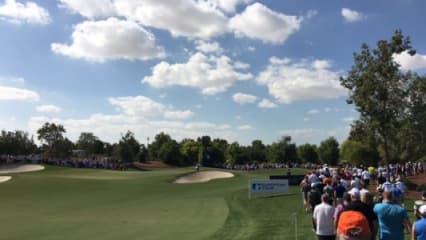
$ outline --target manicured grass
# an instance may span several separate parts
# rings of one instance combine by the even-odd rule
[[[27,239],[92,239],[265,239],[296,239],[296,220],[298,239],[316,239],[311,229],[310,217],[303,210],[299,187],[290,187],[290,194],[286,195],[248,199],[247,189],[249,178],[264,179],[270,175],[285,174],[284,170],[273,170],[253,172],[234,172],[236,178],[217,180],[206,183],[177,185],[172,183],[177,176],[192,172],[193,168],[140,172],[126,172],[48,167],[45,171],[29,173],[14,174],[11,181],[0,184],[0,239],[16,240]],[[293,174],[299,173],[296,169]]]

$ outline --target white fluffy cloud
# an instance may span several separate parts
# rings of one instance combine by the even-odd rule
[[[174,36],[178,36],[204,38],[210,38],[221,34],[227,31],[227,17],[219,10],[213,7],[212,4],[206,1],[199,1],[177,0],[172,1],[168,0],[147,0],[141,1],[121,0],[117,0],[116,6],[119,12],[123,15],[131,19],[134,19],[144,25],[169,31]]]
[[[147,137],[153,138],[157,133],[164,132],[169,134],[175,139],[180,140],[186,138],[194,138],[198,136],[208,135],[214,138],[223,138],[231,141],[235,141],[236,137],[235,133],[238,128],[225,124],[201,121],[188,121],[187,119],[195,114],[189,110],[176,110],[171,106],[166,106],[147,97],[143,96],[128,96],[126,97],[112,97],[108,99],[109,103],[118,110],[116,114],[110,114],[96,113],[84,118],[77,119],[71,118],[67,119],[63,118],[54,118],[43,116],[37,116],[31,117],[28,123],[28,128],[30,132],[34,133],[46,122],[51,122],[63,124],[67,131],[66,135],[72,140],[76,140],[81,132],[92,132],[103,140],[111,142],[117,142],[121,134],[129,130],[135,133],[136,137],[143,143]],[[175,120],[166,120],[168,119],[177,119]]]
[[[133,118],[138,119],[148,119],[154,117],[170,119],[182,120],[191,118],[194,114],[191,110],[177,110],[169,109],[162,104],[144,96],[128,96],[126,97],[112,97],[108,99],[110,104],[116,107],[117,111],[122,115]]]
[[[77,13],[87,18],[105,17],[114,16],[117,14],[114,4],[114,0],[57,0],[61,3],[58,5],[62,8],[68,8],[72,13]]]
[[[346,22],[352,23],[361,21],[367,18],[366,17],[364,14],[363,14],[354,10],[353,10],[346,8],[342,8],[341,13],[341,14]]]
[[[6,0],[3,5],[0,5],[0,19],[19,24],[24,23],[45,25],[50,23],[51,19],[48,11],[40,6],[33,2],[26,2],[25,4],[18,2],[15,0]]]
[[[257,99],[257,97],[253,95],[241,93],[237,93],[232,96],[234,102],[235,102],[242,105],[250,103],[254,103]]]
[[[180,63],[172,64],[163,61],[153,67],[152,74],[153,75],[144,77],[142,82],[157,88],[162,88],[175,85],[199,88],[203,94],[212,95],[225,91],[237,81],[247,80],[253,77],[248,73],[237,72],[237,68],[231,59],[226,56],[207,56],[197,51],[186,63]]]
[[[271,109],[272,108],[277,108],[278,106],[278,105],[267,99],[263,99],[258,103],[258,107],[261,108]]]
[[[196,41],[196,49],[201,52],[208,53],[219,53],[223,52],[223,50],[218,42],[208,42],[200,40],[198,41]]]
[[[174,36],[181,36],[195,38],[210,38],[221,34],[227,31],[227,23],[228,19],[221,10],[212,3],[208,1],[168,0],[98,0],[94,1],[80,0],[61,0],[61,6],[69,9],[73,12],[79,13],[81,15],[90,18],[113,16],[119,16],[139,23],[143,25],[168,31]],[[235,4],[221,4],[219,6],[230,7]]]
[[[63,110],[59,107],[54,105],[41,105],[36,107],[37,112],[46,113],[57,113],[62,111]]]
[[[245,36],[250,38],[262,40],[262,41],[277,44],[284,43],[290,35],[294,33],[300,29],[301,23],[303,21],[303,17],[291,16],[276,12],[259,3],[254,3],[246,8],[242,13],[237,15],[230,19],[229,26],[235,32],[237,36]]]
[[[82,58],[91,61],[101,62],[112,59],[143,60],[162,57],[165,55],[163,48],[156,45],[155,36],[134,22],[116,19],[117,18],[108,18],[110,19],[99,21],[85,21],[75,26],[72,36],[72,45],[53,43],[51,46],[52,51],[56,53],[74,58]]]
[[[401,69],[406,70],[413,70],[426,69],[426,55],[417,54],[413,56],[409,55],[406,51],[402,53],[397,55],[394,55],[394,60],[401,65]]]
[[[164,117],[168,119],[173,119],[182,120],[190,118],[195,114],[193,112],[189,110],[184,110],[186,111],[167,111],[164,113]]]
[[[270,63],[264,71],[260,72],[257,78],[258,83],[267,86],[270,94],[282,103],[290,103],[296,101],[323,99],[330,99],[348,95],[346,91],[340,84],[339,79],[339,72],[335,72],[329,69],[330,65],[323,62],[319,65],[317,61],[302,60],[297,62],[287,58],[281,59],[274,57],[270,58]]]
[[[144,96],[134,96],[129,97],[123,97],[109,98],[109,103],[118,108],[119,111],[127,115],[133,116],[144,117],[144,118],[149,117],[157,116],[162,114],[164,110],[164,106],[160,103],[156,102],[149,98]]]
[[[0,86],[0,100],[11,100],[30,101],[39,101],[40,97],[38,93],[27,89],[17,88],[12,87]]]

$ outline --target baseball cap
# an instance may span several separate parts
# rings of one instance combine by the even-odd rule
[[[420,205],[419,211],[421,215],[425,215],[426,213],[426,205],[422,205],[421,207]]]

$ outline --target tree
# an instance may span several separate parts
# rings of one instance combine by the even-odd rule
[[[250,158],[251,162],[259,162],[259,163],[267,161],[266,160],[266,147],[262,142],[261,140],[253,140],[250,149]]]
[[[392,161],[395,157],[390,154],[390,146],[395,145],[393,141],[397,140],[396,138],[401,118],[405,110],[404,101],[406,94],[407,74],[403,73],[399,70],[399,66],[394,60],[394,55],[399,54],[405,51],[411,55],[415,54],[408,37],[404,37],[401,31],[396,31],[390,40],[382,40],[378,41],[376,49],[371,50],[367,44],[363,44],[361,48],[361,53],[354,53],[354,64],[347,77],[341,77],[340,81],[342,85],[349,90],[349,97],[347,103],[355,105],[361,116],[361,120],[373,130],[383,148],[383,156],[386,163]]]
[[[160,158],[159,155],[159,151],[162,145],[171,141],[172,141],[172,138],[167,134],[163,132],[161,132],[155,136],[154,140],[148,147],[149,156],[151,160],[157,160]]]
[[[77,140],[76,146],[78,149],[86,151],[85,152],[86,156],[89,156],[94,154],[99,151],[99,143],[101,143],[98,138],[93,133],[89,132],[82,132],[79,137],[78,142]],[[103,143],[102,146],[103,148]]]
[[[213,166],[212,162],[211,161],[211,156],[208,150],[208,149],[211,145],[211,140],[210,136],[204,136],[197,138],[197,142],[199,143],[201,147],[198,156],[198,160],[202,165],[207,166]]]
[[[184,140],[181,144],[181,151],[184,157],[186,164],[189,165],[194,164],[198,162],[198,155],[201,148],[200,144],[199,143],[194,141],[195,140]]]
[[[53,152],[53,156],[60,158],[67,158],[71,156],[72,154],[72,150],[74,147],[74,143],[67,138],[64,138],[53,143],[53,148],[52,146]]]
[[[416,75],[413,75],[413,80],[410,82],[408,91],[409,91],[406,117],[403,122],[398,138],[400,139],[401,147],[399,151],[400,153],[400,158],[404,161],[415,160],[419,160],[426,156],[426,82],[426,76],[420,77]]]
[[[136,160],[141,148],[139,142],[135,139],[134,135],[131,131],[127,131],[126,134],[122,135],[122,136],[117,146],[118,150],[118,155],[121,160],[125,162],[132,162]]]
[[[226,151],[226,163],[233,165],[243,165],[249,163],[249,156],[248,151],[247,151],[241,146],[236,142],[231,143],[233,144],[228,145],[228,147]]]
[[[45,152],[49,157],[57,157],[60,152],[59,146],[61,146],[60,142],[64,140],[64,136],[63,135],[66,131],[63,125],[52,123],[46,122],[41,128],[37,130],[38,137],[38,141],[39,140],[44,144]]]
[[[284,152],[279,143],[278,143],[275,142],[270,145],[267,146],[266,150],[267,162],[276,163],[280,163],[284,157]]]
[[[162,144],[158,152],[160,160],[168,164],[177,166],[182,165],[183,156],[182,155],[180,151],[180,147],[178,143],[174,140]]]
[[[0,154],[15,155],[27,155],[33,153],[38,149],[34,142],[32,137],[30,138],[27,132],[17,130],[13,132],[7,131],[2,130],[0,136]]]
[[[267,149],[267,157],[269,162],[286,163],[292,163],[298,161],[297,150],[295,143],[291,143],[291,137],[289,136],[283,136],[280,140],[279,142],[271,144]]]
[[[333,166],[338,164],[339,158],[339,144],[335,138],[331,137],[321,142],[319,147],[318,149],[318,153],[320,160],[324,163],[326,163]]]
[[[340,153],[341,159],[346,161],[354,166],[364,165],[365,166],[377,165],[377,161],[374,161],[375,156],[370,151],[369,147],[364,144],[360,142],[350,140],[346,140],[348,141],[343,142],[341,146]]]
[[[222,150],[222,146],[223,147],[220,142],[212,142],[211,146],[207,147],[206,152],[208,155],[208,157],[204,159],[204,163],[203,164],[204,166],[221,167],[225,162],[225,151]]]
[[[312,145],[307,143],[306,144],[298,146],[297,150],[299,158],[304,162],[314,163],[318,163],[318,156],[317,149],[316,145]]]
[[[137,154],[136,159],[137,161],[142,162],[146,162],[148,159],[149,154],[147,148],[146,149],[145,145],[141,144],[139,153]]]

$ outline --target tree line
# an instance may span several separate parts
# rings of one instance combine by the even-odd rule
[[[125,132],[117,142],[112,144],[101,140],[91,132],[82,132],[77,141],[73,142],[64,136],[66,132],[65,127],[59,124],[46,122],[37,132],[37,137],[41,144],[37,146],[28,134],[22,131],[9,132],[3,130],[0,139],[0,155],[16,155],[41,154],[44,158],[63,159],[78,156],[88,158],[99,156],[109,157],[121,162],[132,162],[136,161],[143,162],[157,160],[176,166],[187,166],[200,163],[204,166],[210,166],[221,167],[225,165],[239,165],[269,163],[281,163],[285,164],[294,163],[325,163],[333,165],[337,164],[339,160],[339,145],[336,139],[331,137],[323,141],[318,147],[313,144],[305,144],[298,146],[292,141],[290,136],[285,136],[271,144],[265,144],[260,140],[253,140],[249,146],[241,145],[237,142],[230,143],[224,139],[213,139],[209,136],[202,136],[195,139],[185,139],[177,141],[167,134],[162,132],[156,135],[151,143],[147,145],[140,143],[131,131]]]

